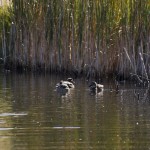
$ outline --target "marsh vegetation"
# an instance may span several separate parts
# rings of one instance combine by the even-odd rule
[[[150,15],[150,5],[149,0],[109,0],[111,1],[103,0],[46,0],[42,1],[38,0],[12,0],[12,3],[7,8],[8,13],[0,13],[3,18],[0,29],[1,47],[1,56],[6,68],[36,71],[38,70],[42,71],[67,73],[68,72],[77,75],[83,75],[88,78],[91,77],[115,75],[126,78],[132,77],[136,77],[138,81],[150,79],[150,21],[149,23]],[[8,18],[10,18],[9,23],[4,23],[8,20],[6,14],[9,14]],[[4,9],[2,6],[0,10]]]

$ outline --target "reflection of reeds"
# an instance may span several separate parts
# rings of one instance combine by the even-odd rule
[[[51,71],[75,71],[79,74],[84,73],[88,76],[93,76],[109,74],[116,72],[122,76],[128,77],[131,73],[148,79],[150,75],[150,68],[149,64],[150,58],[150,29],[149,16],[150,4],[148,0],[141,1],[117,0],[112,0],[108,1],[104,0],[59,0],[31,1],[27,0],[25,1],[13,0],[14,15],[13,17],[14,23],[12,27],[10,35],[12,34],[15,39],[14,41],[10,41],[10,54],[9,54],[11,62],[17,66],[25,67],[35,70],[39,69]]]

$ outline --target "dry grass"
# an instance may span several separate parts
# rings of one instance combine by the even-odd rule
[[[12,17],[14,24],[12,24],[10,35],[11,39],[10,43],[14,43],[9,46],[9,61],[12,62],[15,67],[19,66],[23,68],[29,68],[32,70],[37,70],[39,69],[54,72],[76,72],[78,75],[82,73],[88,77],[95,76],[102,76],[116,73],[121,76],[128,77],[132,74],[134,74],[138,77],[142,77],[148,80],[150,77],[150,25],[149,21],[150,13],[150,5],[149,0],[130,1],[128,0],[109,0],[111,1],[101,0],[46,0],[42,2],[39,0],[33,1],[25,0],[27,1],[13,0],[13,17]]]

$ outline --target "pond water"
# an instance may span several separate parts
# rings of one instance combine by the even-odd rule
[[[71,90],[67,95],[62,95],[55,91],[55,86],[63,77],[51,75],[46,75],[6,74],[1,74],[0,77],[0,149],[5,150],[61,150],[75,150],[79,149],[88,150],[88,149],[117,150],[125,149],[146,150],[150,149],[150,101],[147,95],[147,89],[136,87],[131,84],[124,84],[120,85],[120,91],[117,93],[114,89],[115,85],[110,82],[103,83],[105,87],[103,92],[97,95],[89,93],[87,81],[81,78],[79,79],[75,79],[75,89]],[[139,93],[137,97],[135,93]]]

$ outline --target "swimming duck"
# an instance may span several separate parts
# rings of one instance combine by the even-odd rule
[[[60,82],[56,84],[56,90],[59,92],[68,92],[70,89],[68,85],[62,80]]]
[[[68,78],[67,81],[63,81],[63,83],[68,85],[69,88],[74,88],[75,87],[74,84],[75,83],[72,78]]]
[[[104,85],[100,84],[98,84],[94,81],[93,80],[89,86],[91,92],[98,93],[102,91],[103,91]]]

